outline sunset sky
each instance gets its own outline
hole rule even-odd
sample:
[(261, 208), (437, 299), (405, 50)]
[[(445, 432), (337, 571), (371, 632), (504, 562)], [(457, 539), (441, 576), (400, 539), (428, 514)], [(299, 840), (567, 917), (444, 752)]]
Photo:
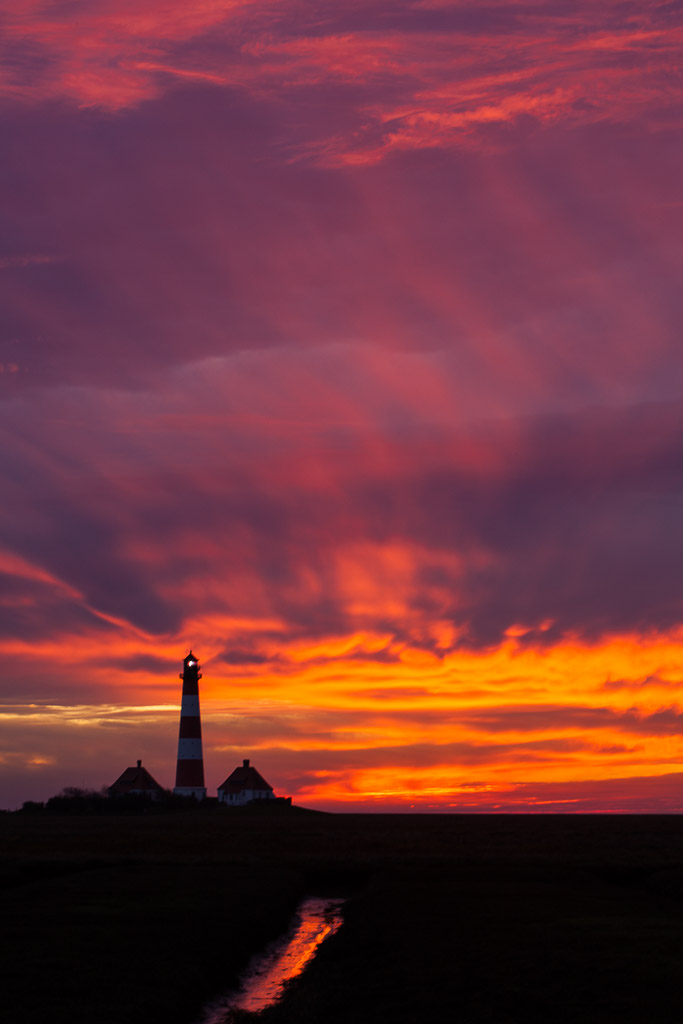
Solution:
[(100, 788), (139, 758), (163, 786), (173, 786), (183, 658), (191, 646), (200, 659), (205, 766), (209, 793), (247, 756), (279, 793), (307, 806), (341, 810), (683, 811), (683, 3), (654, 0), (362, 0), (4, 0), (0, 28), (6, 50), (0, 68), (2, 227), (0, 234), (0, 460), (3, 492), (0, 504), (0, 808), (43, 799), (70, 785)]

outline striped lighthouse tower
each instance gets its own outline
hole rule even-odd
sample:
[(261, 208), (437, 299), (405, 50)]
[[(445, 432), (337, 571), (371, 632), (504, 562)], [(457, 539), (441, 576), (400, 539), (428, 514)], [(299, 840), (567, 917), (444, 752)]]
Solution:
[(174, 794), (185, 796), (193, 796), (200, 800), (206, 798), (206, 788), (204, 782), (204, 773), (198, 686), (198, 681), (201, 677), (198, 660), (191, 650), (183, 662), (183, 673), (179, 676), (183, 681), (182, 698), (180, 718), (177, 768)]

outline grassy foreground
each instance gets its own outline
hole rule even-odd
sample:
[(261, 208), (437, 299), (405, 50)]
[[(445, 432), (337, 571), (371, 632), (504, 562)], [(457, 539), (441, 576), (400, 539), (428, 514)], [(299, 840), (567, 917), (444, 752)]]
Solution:
[(215, 808), (155, 816), (99, 817), (0, 815), (0, 879), (3, 885), (0, 1007), (4, 1019), (16, 1024), (115, 1024), (193, 1024), (204, 1001), (229, 986), (252, 952), (283, 930), (298, 899), (305, 891), (350, 892), (344, 924), (278, 1006), (261, 1014), (262, 1024), (422, 1024), (426, 1022), (676, 1022), (683, 1020), (680, 978), (683, 955), (683, 817), (467, 816), (237, 815)]

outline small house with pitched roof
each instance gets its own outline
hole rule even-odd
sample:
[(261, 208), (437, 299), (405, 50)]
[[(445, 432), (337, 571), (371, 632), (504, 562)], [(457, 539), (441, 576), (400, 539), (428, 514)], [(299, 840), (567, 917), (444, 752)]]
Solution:
[(142, 765), (141, 760), (137, 760), (137, 767), (128, 767), (108, 789), (108, 797), (121, 797), (131, 795), (144, 796), (152, 800), (158, 800), (162, 798), (165, 792), (163, 788)]
[(255, 768), (250, 765), (249, 759), (245, 759), (241, 767), (236, 768), (217, 790), (219, 804), (223, 803), (229, 806), (242, 806), (256, 800), (275, 799), (273, 788), (269, 785)]

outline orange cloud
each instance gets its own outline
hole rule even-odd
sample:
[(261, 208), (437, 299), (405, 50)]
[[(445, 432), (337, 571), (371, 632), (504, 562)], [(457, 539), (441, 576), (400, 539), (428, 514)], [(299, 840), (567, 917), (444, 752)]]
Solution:
[[(521, 786), (531, 806), (548, 783), (578, 786), (616, 779), (656, 779), (678, 769), (683, 761), (683, 706), (671, 701), (683, 668), (683, 636), (644, 641), (623, 636), (595, 645), (565, 644), (542, 651), (521, 648), (514, 639), (488, 652), (452, 652), (441, 659), (407, 656), (405, 647), (387, 661), (373, 659), (394, 649), (392, 637), (363, 635), (333, 638), (306, 648), (283, 632), (271, 635), (263, 661), (250, 665), (230, 664), (216, 649), (216, 627), (200, 619), (183, 627), (202, 657), (202, 694), (208, 774), (222, 775), (232, 759), (254, 754), (277, 789), (313, 805), (447, 807), (464, 800), (467, 807), (514, 807)], [(67, 777), (75, 753), (71, 734), (75, 728), (86, 751), (102, 728), (117, 736), (133, 727), (138, 750), (147, 745), (161, 755), (159, 771), (172, 775), (179, 690), (173, 669), (184, 646), (178, 637), (144, 647), (118, 634), (107, 647), (103, 637), (71, 637), (18, 652), (14, 644), (2, 646), (4, 662), (21, 653), (24, 673), (34, 671), (42, 662), (105, 693), (107, 677), (118, 699), (108, 703), (5, 703), (0, 718), (12, 730), (13, 746), (0, 752), (5, 759), (20, 757), (17, 747), (32, 751), (32, 763), (50, 765), (50, 773)], [(608, 672), (622, 673), (622, 689), (605, 688)], [(219, 624), (223, 636), (248, 624), (226, 620)], [(638, 686), (656, 673), (664, 686)], [(159, 659), (152, 675), (147, 664), (150, 657)], [(581, 807), (584, 797), (564, 795)]]

